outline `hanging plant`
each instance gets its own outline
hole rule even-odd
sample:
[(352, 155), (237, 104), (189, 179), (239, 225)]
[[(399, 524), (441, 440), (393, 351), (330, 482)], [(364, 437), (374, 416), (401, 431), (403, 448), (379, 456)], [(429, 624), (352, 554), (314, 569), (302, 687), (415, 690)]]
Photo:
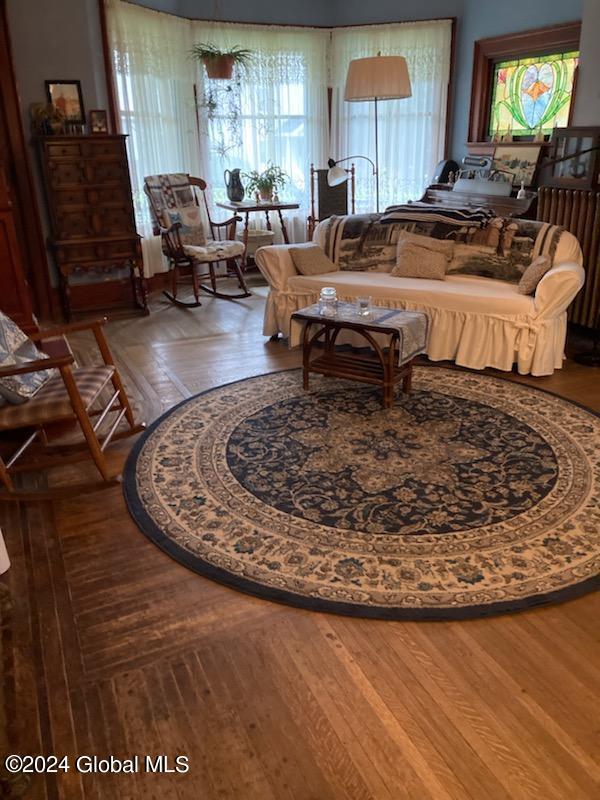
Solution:
[(193, 58), (203, 63), (205, 67), (208, 77), (212, 79), (231, 79), (234, 66), (241, 66), (246, 67), (250, 64), (253, 54), (251, 50), (236, 46), (228, 50), (221, 50), (214, 45), (206, 43), (198, 43), (193, 46), (191, 51)]

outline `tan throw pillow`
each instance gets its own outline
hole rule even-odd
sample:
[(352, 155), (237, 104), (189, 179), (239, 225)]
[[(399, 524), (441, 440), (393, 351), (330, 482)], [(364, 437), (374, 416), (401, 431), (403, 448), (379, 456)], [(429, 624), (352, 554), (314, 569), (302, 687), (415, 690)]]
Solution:
[(391, 272), (391, 276), (439, 280), (445, 280), (445, 275), (447, 263), (447, 258), (443, 253), (418, 246), (406, 240), (397, 250), (397, 262)]
[(330, 260), (321, 247), (311, 243), (290, 247), (289, 252), (295, 267), (300, 274), (305, 276), (318, 275), (338, 271), (336, 264)]
[(448, 261), (452, 260), (454, 249), (454, 241), (436, 239), (429, 236), (411, 233), (403, 230), (398, 234), (397, 251), (397, 262), (401, 250), (407, 243), (434, 252), (442, 254)]
[(519, 293), (525, 295), (529, 295), (534, 294), (538, 284), (544, 275), (548, 272), (552, 265), (548, 256), (537, 256), (527, 268), (523, 274), (520, 280), (517, 288)]

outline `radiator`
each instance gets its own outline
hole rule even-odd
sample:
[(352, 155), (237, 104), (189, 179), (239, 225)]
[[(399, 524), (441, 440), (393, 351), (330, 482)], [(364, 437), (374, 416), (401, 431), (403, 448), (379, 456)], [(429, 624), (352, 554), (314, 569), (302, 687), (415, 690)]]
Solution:
[(584, 286), (569, 308), (568, 317), (570, 321), (594, 329), (600, 310), (600, 192), (546, 187), (541, 187), (538, 191), (538, 202), (537, 219), (562, 226), (575, 235), (579, 241), (583, 252), (583, 264), (586, 274), (586, 278)]

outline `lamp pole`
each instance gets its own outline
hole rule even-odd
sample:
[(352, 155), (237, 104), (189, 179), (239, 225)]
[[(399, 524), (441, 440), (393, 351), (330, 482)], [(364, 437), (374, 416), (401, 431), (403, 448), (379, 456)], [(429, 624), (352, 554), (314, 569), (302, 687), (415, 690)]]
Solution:
[(375, 127), (375, 162), (376, 192), (376, 213), (379, 213), (379, 171), (378, 164), (379, 166), (378, 153), (378, 100), (376, 95), (374, 99)]

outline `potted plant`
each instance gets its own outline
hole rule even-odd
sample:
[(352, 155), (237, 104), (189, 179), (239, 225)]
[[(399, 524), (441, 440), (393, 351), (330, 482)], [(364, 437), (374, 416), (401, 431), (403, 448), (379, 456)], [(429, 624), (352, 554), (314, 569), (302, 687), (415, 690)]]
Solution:
[(234, 65), (241, 66), (248, 66), (252, 58), (252, 51), (238, 46), (235, 46), (228, 50), (221, 50), (214, 45), (206, 43), (197, 43), (192, 48), (192, 56), (197, 60), (202, 62), (206, 68), (207, 76), (212, 79), (231, 79)]
[(30, 110), (31, 114), (32, 122), (35, 133), (44, 135), (59, 134), (63, 133), (66, 119), (62, 111), (51, 103), (36, 103), (31, 106)]
[(258, 192), (261, 200), (266, 201), (271, 201), (275, 190), (283, 188), (287, 182), (288, 176), (277, 166), (269, 162), (266, 169), (261, 172), (255, 171), (244, 173), (244, 177), (249, 180), (245, 188), (248, 193)]

